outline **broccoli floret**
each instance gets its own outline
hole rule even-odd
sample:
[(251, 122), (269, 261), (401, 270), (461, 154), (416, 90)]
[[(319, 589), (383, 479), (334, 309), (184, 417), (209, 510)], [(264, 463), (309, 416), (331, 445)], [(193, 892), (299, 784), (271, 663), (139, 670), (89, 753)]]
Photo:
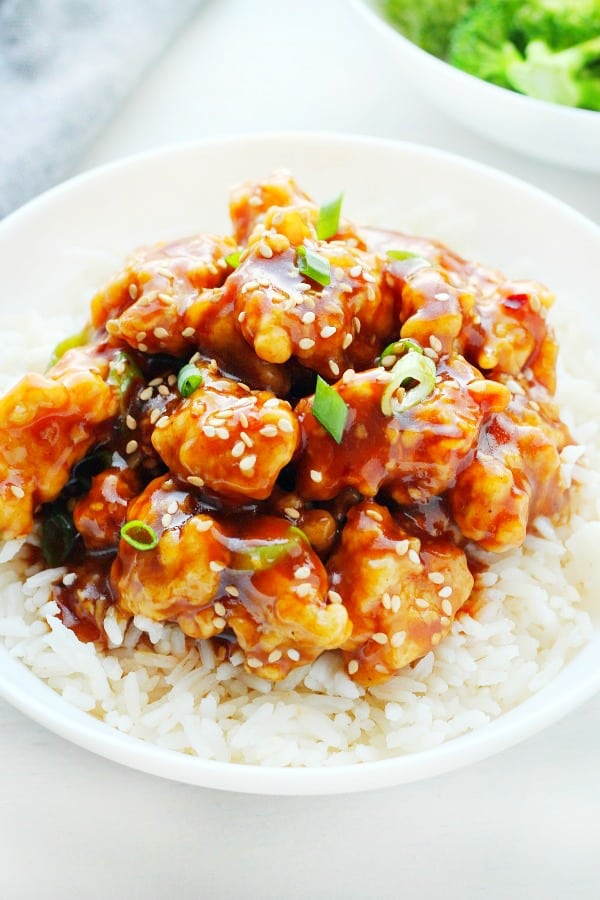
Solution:
[(600, 0), (529, 0), (478, 0), (474, 7), (452, 30), (448, 60), (454, 65), (478, 77), (534, 97), (557, 103), (600, 110)]
[(588, 106), (590, 102), (594, 102), (594, 97), (600, 97), (600, 77), (595, 77), (585, 71), (588, 64), (600, 60), (600, 35), (593, 39), (557, 52), (552, 49), (543, 41), (535, 40), (527, 45), (525, 58), (510, 64), (507, 71), (508, 80), (513, 88), (530, 96), (556, 103), (577, 107)]
[(473, 6), (475, 0), (414, 0), (378, 0), (378, 5), (386, 19), (406, 37), (426, 51), (441, 58), (446, 58), (450, 32), (455, 23)]

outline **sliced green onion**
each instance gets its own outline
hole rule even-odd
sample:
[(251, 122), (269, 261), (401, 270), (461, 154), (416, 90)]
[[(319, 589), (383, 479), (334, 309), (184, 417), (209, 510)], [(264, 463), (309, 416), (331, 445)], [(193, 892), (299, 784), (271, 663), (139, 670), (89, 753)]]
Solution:
[(77, 533), (71, 517), (62, 504), (54, 504), (49, 507), (42, 526), (41, 545), (41, 552), (46, 563), (51, 567), (60, 566), (67, 560), (75, 543)]
[[(436, 372), (435, 365), (430, 358), (414, 351), (410, 351), (404, 356), (400, 358), (391, 370), (392, 379), (386, 386), (381, 399), (381, 409), (383, 414), (387, 416), (396, 415), (406, 411), (417, 405), (430, 396), (435, 387)], [(400, 387), (406, 388), (400, 401), (395, 395)], [(410, 386), (412, 382), (416, 382), (415, 386)]]
[(231, 268), (236, 269), (240, 262), (242, 251), (235, 251), (225, 257), (225, 261)]
[(129, 400), (129, 394), (133, 384), (136, 379), (142, 378), (142, 372), (129, 354), (125, 352), (120, 352), (115, 359), (111, 362), (107, 379), (107, 384), (117, 387), (119, 395), (121, 416), (126, 413)]
[(52, 352), (49, 363), (49, 368), (53, 366), (70, 350), (77, 347), (86, 345), (89, 341), (91, 336), (91, 328), (87, 325), (82, 331), (77, 334), (68, 337), (58, 343)]
[(289, 538), (282, 540), (256, 543), (240, 541), (244, 549), (232, 553), (230, 569), (256, 572), (263, 571), (272, 567), (283, 557), (288, 555), (303, 542), (309, 544), (308, 538), (299, 527), (291, 525), (289, 529)]
[(339, 227), (341, 209), (343, 198), (343, 193), (340, 194), (320, 208), (316, 229), (318, 240), (327, 240), (337, 234)]
[(381, 361), (388, 356), (401, 356), (410, 351), (413, 351), (423, 355), (423, 350), (420, 344), (415, 340), (408, 338), (402, 338), (392, 343), (385, 347), (380, 356)]
[(297, 264), (300, 272), (323, 286), (329, 285), (331, 281), (331, 267), (328, 259), (321, 255), (301, 245), (297, 249)]
[(412, 251), (402, 250), (387, 250), (387, 255), (392, 261), (404, 262), (408, 263), (409, 275), (422, 268), (432, 266), (432, 261)]
[[(159, 539), (156, 533), (152, 527), (146, 523), (140, 520), (133, 520), (123, 525), (120, 531), (120, 537), (135, 549), (142, 551), (146, 551), (154, 549), (159, 544)], [(133, 532), (145, 538), (144, 540), (139, 540), (130, 533)]]
[(341, 441), (349, 412), (348, 406), (338, 392), (319, 376), (317, 376), (315, 395), (312, 410), (313, 415), (328, 432), (339, 445)]
[(187, 364), (179, 371), (177, 381), (178, 389), (182, 397), (186, 398), (192, 394), (196, 389), (202, 385), (203, 381), (203, 377), (201, 373), (194, 364)]

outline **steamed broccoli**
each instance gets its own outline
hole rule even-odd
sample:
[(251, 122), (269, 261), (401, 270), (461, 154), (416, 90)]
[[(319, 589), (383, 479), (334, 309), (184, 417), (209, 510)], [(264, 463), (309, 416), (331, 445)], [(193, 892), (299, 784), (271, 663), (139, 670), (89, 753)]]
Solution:
[(448, 46), (450, 32), (455, 23), (473, 6), (475, 0), (378, 0), (378, 4), (385, 18), (407, 38), (425, 50), (439, 57), (445, 57)]
[(518, 0), (479, 0), (470, 12), (456, 24), (451, 34), (448, 58), (452, 64), (476, 76), (537, 98), (561, 104), (600, 110), (600, 0), (531, 0), (523, 3)]

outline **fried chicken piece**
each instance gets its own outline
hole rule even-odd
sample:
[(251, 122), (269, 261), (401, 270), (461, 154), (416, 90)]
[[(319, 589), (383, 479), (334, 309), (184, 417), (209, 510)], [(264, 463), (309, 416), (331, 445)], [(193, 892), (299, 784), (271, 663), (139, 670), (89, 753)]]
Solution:
[(560, 421), (556, 408), (549, 399), (541, 400), (542, 391), (538, 388), (536, 400), (524, 393), (516, 393), (507, 409), (491, 417), (481, 431), (474, 459), (458, 476), (448, 495), (453, 516), (463, 535), (490, 551), (499, 552), (520, 546), (525, 539), (528, 526), (538, 515), (553, 515), (562, 509), (568, 499), (561, 483), (560, 452), (572, 440), (566, 428)]
[(28, 374), (0, 400), (0, 535), (4, 540), (29, 534), (33, 526), (33, 514), (40, 504), (55, 500), (67, 482), (72, 468), (96, 441), (101, 428), (118, 414), (119, 402), (117, 390), (106, 382), (109, 369), (109, 360), (99, 355), (94, 347), (83, 347), (69, 350), (57, 364), (44, 375)]
[(117, 546), (120, 538), (120, 529), (126, 521), (128, 505), (139, 492), (141, 487), (137, 473), (125, 466), (118, 467), (113, 465), (94, 477), (89, 492), (76, 503), (73, 512), (73, 519), (76, 529), (82, 536), (85, 545), (88, 550), (102, 550)]
[(359, 367), (370, 366), (380, 351), (397, 331), (393, 295), (381, 277), (381, 267), (375, 258), (347, 244), (335, 241), (305, 241), (304, 249), (316, 253), (328, 269), (329, 284), (322, 285), (302, 273), (298, 253), (286, 236), (267, 231), (245, 254), (239, 266), (226, 282), (225, 295), (231, 302), (244, 337), (261, 359), (273, 364), (283, 364), (293, 356), (304, 366), (318, 372), (327, 379), (333, 379), (350, 366)]
[(430, 396), (417, 405), (401, 413), (389, 416), (383, 414), (381, 406), (383, 393), (392, 376), (382, 367), (355, 374), (348, 373), (333, 388), (350, 408), (345, 429), (339, 446), (312, 414), (314, 398), (303, 398), (295, 409), (301, 428), (301, 453), (297, 462), (297, 489), (301, 496), (314, 500), (330, 500), (345, 487), (353, 487), (366, 497), (373, 497), (383, 488), (399, 503), (422, 502), (445, 491), (454, 482), (457, 473), (475, 447), (482, 422), (493, 411), (502, 409), (509, 403), (510, 393), (503, 385), (482, 378), (480, 373), (459, 356), (438, 362), (437, 382)]
[(352, 633), (343, 646), (348, 673), (362, 685), (371, 685), (383, 682), (403, 667), (426, 654), (450, 632), (454, 616), (470, 595), (474, 581), (462, 551), (447, 539), (421, 540), (408, 534), (392, 517), (385, 507), (366, 501), (350, 509), (340, 547), (328, 563), (331, 587), (341, 597), (352, 624)]
[(203, 375), (203, 383), (191, 396), (183, 400), (170, 416), (159, 420), (152, 436), (153, 445), (170, 470), (183, 479), (225, 496), (264, 499), (268, 497), (282, 468), (289, 463), (298, 445), (299, 433), (298, 423), (288, 403), (265, 391), (253, 392), (236, 382), (221, 375), (209, 365), (201, 365), (198, 370)]
[[(227, 623), (214, 611), (213, 602), (220, 594), (221, 572), (228, 566), (230, 555), (225, 540), (225, 535), (218, 522), (211, 515), (195, 514), (195, 500), (189, 492), (179, 487), (169, 475), (151, 482), (139, 497), (129, 505), (128, 522), (141, 521), (152, 529), (158, 540), (157, 547), (149, 550), (138, 550), (122, 538), (111, 572), (111, 578), (119, 608), (130, 615), (141, 614), (154, 621), (177, 622), (184, 633), (193, 638), (207, 638), (221, 633)], [(148, 542), (147, 533), (140, 532), (141, 542)]]
[(227, 620), (246, 656), (245, 667), (248, 671), (272, 681), (282, 680), (293, 668), (310, 663), (326, 650), (339, 647), (349, 636), (351, 627), (344, 606), (327, 597), (328, 585), (325, 569), (305, 537), (286, 521), (272, 517), (262, 517), (241, 530), (236, 545), (238, 550), (231, 562), (232, 569), (237, 569), (238, 598), (232, 597), (222, 600), (227, 608)]
[[(318, 216), (318, 207), (305, 192), (301, 190), (289, 173), (283, 169), (278, 169), (266, 181), (248, 181), (236, 186), (231, 190), (229, 208), (235, 236), (239, 244), (246, 244), (256, 226), (264, 223), (266, 215), (284, 211), (293, 206), (297, 215), (294, 220), (294, 226), (300, 229), (299, 239), (294, 243), (299, 243), (306, 237), (317, 237), (314, 229)], [(267, 227), (273, 225), (271, 220)], [(292, 227), (290, 221), (287, 226)]]

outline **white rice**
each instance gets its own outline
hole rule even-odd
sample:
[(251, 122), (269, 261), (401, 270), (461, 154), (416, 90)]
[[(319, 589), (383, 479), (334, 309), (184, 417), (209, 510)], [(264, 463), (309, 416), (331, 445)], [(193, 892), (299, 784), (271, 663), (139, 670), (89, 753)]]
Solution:
[[(13, 658), (19, 659), (66, 701), (129, 734), (173, 750), (210, 759), (274, 766), (338, 765), (380, 759), (430, 748), (481, 726), (514, 707), (549, 682), (594, 632), (589, 612), (600, 588), (600, 370), (590, 351), (583, 354), (573, 320), (558, 322), (562, 345), (558, 397), (564, 419), (583, 449), (568, 447), (562, 455), (565, 485), (572, 485), (574, 506), (568, 527), (540, 519), (522, 549), (492, 560), (489, 570), (477, 577), (486, 600), (476, 618), (461, 614), (450, 636), (432, 652), (382, 686), (366, 690), (352, 682), (343, 669), (340, 654), (326, 653), (311, 666), (296, 670), (276, 686), (244, 672), (239, 652), (228, 662), (217, 662), (211, 643), (187, 641), (176, 626), (157, 624), (139, 615), (129, 625), (111, 610), (106, 622), (110, 650), (102, 652), (91, 644), (83, 644), (60, 622), (58, 606), (49, 600), (50, 585), (68, 573), (64, 568), (41, 572), (29, 569), (19, 554), (23, 541), (11, 541), (0, 547), (0, 638)], [(42, 369), (54, 344), (82, 324), (65, 316), (39, 318), (31, 313), (24, 323), (21, 315), (3, 336), (3, 370), (0, 374), (0, 391), (4, 391), (26, 369)], [(143, 631), (148, 635), (152, 649), (138, 642)]]

